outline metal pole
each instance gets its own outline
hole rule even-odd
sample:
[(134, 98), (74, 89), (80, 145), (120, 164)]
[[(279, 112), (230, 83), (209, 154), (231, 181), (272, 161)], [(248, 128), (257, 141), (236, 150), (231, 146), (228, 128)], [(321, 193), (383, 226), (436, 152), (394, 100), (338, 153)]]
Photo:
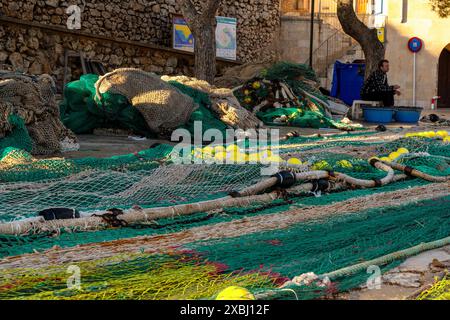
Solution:
[(417, 53), (414, 53), (413, 68), (413, 105), (415, 108), (416, 104), (416, 57)]
[(311, 17), (310, 36), (310, 44), (309, 63), (309, 64), (312, 69), (313, 63), (313, 50), (314, 32), (314, 22), (315, 0), (311, 0)]

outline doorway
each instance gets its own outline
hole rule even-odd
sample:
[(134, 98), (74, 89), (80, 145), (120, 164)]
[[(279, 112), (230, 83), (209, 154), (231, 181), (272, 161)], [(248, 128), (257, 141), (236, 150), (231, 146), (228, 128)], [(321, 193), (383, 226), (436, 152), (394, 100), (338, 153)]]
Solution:
[(439, 59), (438, 85), (438, 94), (441, 98), (438, 103), (438, 108), (450, 108), (450, 43), (442, 52)]

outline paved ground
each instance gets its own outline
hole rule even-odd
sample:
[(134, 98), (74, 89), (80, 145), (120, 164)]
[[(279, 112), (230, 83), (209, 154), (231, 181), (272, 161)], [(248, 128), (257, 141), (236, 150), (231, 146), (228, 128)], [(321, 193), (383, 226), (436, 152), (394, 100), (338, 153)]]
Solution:
[(396, 300), (415, 299), (418, 294), (430, 288), (435, 281), (436, 276), (440, 280), (444, 277), (446, 273), (450, 268), (450, 245), (446, 247), (425, 252), (408, 259), (398, 267), (384, 274), (382, 278), (382, 283), (380, 287), (375, 289), (368, 289), (366, 285), (362, 289), (341, 295), (339, 299), (354, 300)]

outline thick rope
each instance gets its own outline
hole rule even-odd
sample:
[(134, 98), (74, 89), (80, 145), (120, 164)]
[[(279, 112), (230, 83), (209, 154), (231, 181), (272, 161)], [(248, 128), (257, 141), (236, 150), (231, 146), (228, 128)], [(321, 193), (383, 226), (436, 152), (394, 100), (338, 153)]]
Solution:
[(38, 266), (45, 266), (49, 264), (93, 260), (123, 253), (143, 251), (149, 253), (166, 251), (176, 246), (182, 246), (191, 242), (237, 237), (262, 232), (287, 228), (293, 225), (307, 221), (319, 220), (334, 216), (341, 216), (380, 207), (396, 207), (420, 201), (449, 196), (449, 183), (437, 183), (427, 185), (355, 198), (322, 206), (315, 206), (296, 208), (277, 213), (260, 215), (231, 221), (195, 227), (174, 233), (159, 235), (155, 235), (110, 241), (104, 243), (83, 245), (77, 247), (62, 249), (56, 249), (43, 253), (7, 258), (0, 261), (0, 269), (12, 267)]
[[(255, 196), (249, 199), (246, 198), (274, 187), (278, 181), (277, 177), (272, 177), (243, 190), (238, 193), (240, 201), (230, 196), (218, 199), (196, 203), (159, 208), (154, 208), (142, 210), (128, 210), (121, 216), (121, 220), (129, 224), (152, 221), (152, 220), (180, 215), (187, 215), (200, 212), (205, 212), (226, 207), (240, 207), (248, 206), (255, 203), (267, 203), (271, 198)], [(64, 228), (72, 228), (82, 231), (96, 230), (111, 227), (100, 217), (96, 217), (92, 216), (83, 218), (51, 221), (17, 221), (0, 225), (0, 234), (9, 235), (26, 235), (32, 233), (43, 233), (58, 230)], [(394, 181), (395, 174), (393, 169), (387, 164), (377, 159), (372, 159), (371, 163), (374, 167), (387, 172), (386, 176), (379, 180), (367, 180), (357, 179), (343, 173), (323, 171), (315, 171), (300, 173), (296, 173), (295, 177), (297, 181), (306, 181), (333, 178), (338, 182), (344, 182), (354, 186), (366, 188), (377, 187), (383, 186)]]
[[(443, 247), (450, 244), (450, 237), (446, 237), (446, 238), (431, 242), (419, 244), (419, 245), (403, 250), (398, 251), (366, 262), (347, 267), (328, 273), (318, 276), (318, 279), (324, 279), (335, 280), (347, 276), (353, 275), (365, 270), (373, 265), (382, 266), (397, 260), (408, 258), (416, 255), (425, 251)], [(270, 298), (275, 298), (283, 293), (283, 291), (290, 290), (294, 290), (300, 288), (300, 286), (295, 284), (291, 281), (289, 281), (279, 289), (265, 291), (255, 294), (255, 298), (258, 300), (266, 300)]]

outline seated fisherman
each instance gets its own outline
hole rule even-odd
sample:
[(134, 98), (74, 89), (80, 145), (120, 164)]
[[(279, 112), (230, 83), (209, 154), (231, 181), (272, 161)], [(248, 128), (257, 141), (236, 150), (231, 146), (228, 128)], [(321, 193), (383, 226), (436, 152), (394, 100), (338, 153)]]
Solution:
[(385, 107), (389, 107), (394, 106), (394, 95), (401, 95), (400, 86), (396, 85), (392, 86), (389, 86), (387, 76), (387, 72), (389, 72), (389, 60), (383, 60), (379, 62), (378, 69), (371, 74), (365, 82), (361, 91), (361, 99), (369, 101), (382, 101)]

